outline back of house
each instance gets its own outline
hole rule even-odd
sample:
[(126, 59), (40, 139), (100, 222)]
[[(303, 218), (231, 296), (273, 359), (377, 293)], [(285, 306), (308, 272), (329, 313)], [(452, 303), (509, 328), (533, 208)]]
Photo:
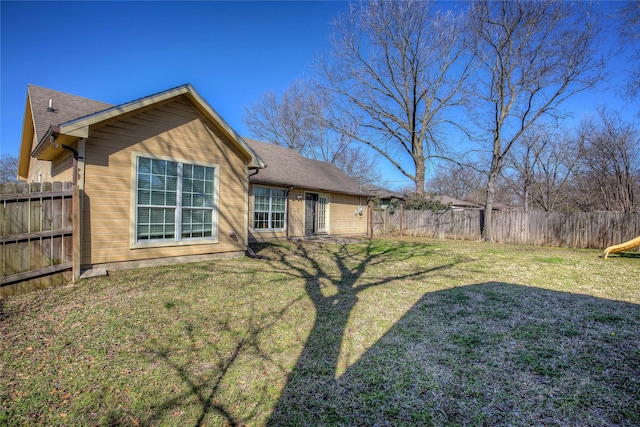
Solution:
[(80, 189), (81, 265), (83, 269), (94, 268), (119, 269), (243, 255), (249, 241), (328, 235), (365, 235), (367, 231), (367, 195), (355, 181), (331, 164), (305, 158), (295, 151), (279, 146), (241, 138), (195, 90), (191, 85), (184, 85), (118, 105), (113, 105), (29, 84), (25, 111), (18, 172), (19, 178), (30, 182), (73, 181)]
[(81, 191), (82, 268), (102, 267), (112, 269), (209, 259), (213, 257), (243, 255), (247, 243), (248, 201), (248, 176), (251, 171), (266, 166), (262, 160), (189, 84), (115, 106), (29, 84), (19, 162), (19, 178), (29, 181), (76, 181)]

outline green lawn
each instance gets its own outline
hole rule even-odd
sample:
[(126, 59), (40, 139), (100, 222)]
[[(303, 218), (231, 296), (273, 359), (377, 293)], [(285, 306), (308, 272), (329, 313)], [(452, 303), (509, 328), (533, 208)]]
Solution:
[(284, 242), (256, 247), (268, 260), (246, 258), (116, 272), (107, 277), (6, 299), (0, 323), (0, 425), (130, 425), (134, 426), (303, 425), (573, 425), (577, 426), (640, 425), (640, 253), (601, 259), (598, 251), (510, 246), (484, 243), (418, 239), (380, 239), (347, 245)]

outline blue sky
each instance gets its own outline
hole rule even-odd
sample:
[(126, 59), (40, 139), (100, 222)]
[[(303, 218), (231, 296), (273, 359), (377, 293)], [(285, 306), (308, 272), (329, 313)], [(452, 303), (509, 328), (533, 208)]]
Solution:
[[(279, 93), (296, 79), (310, 74), (310, 64), (316, 52), (327, 51), (332, 17), (348, 9), (347, 2), (207, 2), (11, 2), (2, 0), (0, 4), (1, 25), (0, 30), (0, 153), (18, 154), (28, 83), (115, 104), (119, 104), (189, 82), (239, 134), (249, 136), (242, 120), (245, 108), (270, 89)], [(600, 85), (598, 90), (582, 94), (566, 106), (577, 121), (589, 113), (594, 114), (598, 105), (605, 103), (614, 108), (630, 109), (620, 101), (613, 88), (625, 67), (625, 58), (615, 57), (610, 61), (611, 81)], [(380, 160), (390, 187), (397, 187), (409, 181)]]
[(13, 2), (1, 1), (1, 128), (0, 151), (17, 154), (25, 105), (27, 84), (33, 84), (114, 104), (118, 104), (189, 82), (241, 135), (248, 135), (242, 120), (245, 108), (268, 90), (280, 92), (297, 78), (309, 73), (309, 67), (315, 53), (326, 49), (332, 17), (349, 6), (343, 2)]

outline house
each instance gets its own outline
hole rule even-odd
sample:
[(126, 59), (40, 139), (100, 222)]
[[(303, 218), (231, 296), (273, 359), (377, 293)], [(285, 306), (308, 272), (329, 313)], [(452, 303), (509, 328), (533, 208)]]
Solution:
[(454, 210), (469, 209), (480, 209), (482, 206), (470, 202), (457, 199), (447, 196), (433, 196), (433, 199), (436, 200), (442, 204), (450, 206), (450, 208)]
[(322, 235), (365, 235), (367, 231), (367, 209), (368, 193), (362, 191), (357, 181), (351, 178), (332, 164), (304, 157), (294, 150), (272, 144), (246, 139), (247, 144), (268, 164), (266, 168), (254, 171), (250, 177), (250, 205), (251, 219), (249, 223), (249, 238), (258, 241), (280, 238), (295, 238)]
[(331, 165), (307, 159), (288, 149), (241, 138), (195, 90), (191, 85), (184, 85), (119, 105), (112, 105), (29, 84), (24, 119), (18, 171), (19, 179), (30, 181), (73, 181), (79, 186), (81, 197), (81, 268), (121, 269), (243, 255), (249, 241), (324, 233), (341, 234), (366, 234), (365, 197), (355, 182)]
[(248, 241), (248, 177), (251, 172), (265, 167), (264, 162), (189, 84), (115, 106), (29, 84), (19, 158), (19, 179), (31, 181), (76, 181), (81, 193), (81, 264), (83, 268), (119, 269), (150, 265), (203, 260), (219, 257), (243, 255)]
[(376, 205), (374, 208), (384, 210), (389, 208), (393, 208), (397, 206), (401, 203), (407, 198), (406, 194), (400, 192), (389, 190), (377, 186), (369, 185), (363, 185), (363, 190), (372, 196)]

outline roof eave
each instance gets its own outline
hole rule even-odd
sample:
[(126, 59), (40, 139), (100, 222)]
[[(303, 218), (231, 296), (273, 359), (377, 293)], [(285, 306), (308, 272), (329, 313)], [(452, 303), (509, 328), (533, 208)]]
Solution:
[(18, 163), (17, 179), (27, 180), (29, 171), (30, 161), (30, 155), (35, 132), (34, 129), (34, 120), (33, 118), (29, 93), (27, 93), (27, 97), (22, 132)]
[(56, 158), (60, 154), (65, 151), (63, 145), (69, 146), (78, 140), (81, 136), (70, 134), (61, 134), (60, 127), (52, 126), (47, 131), (47, 132), (39, 142), (31, 153), (31, 157), (41, 160), (45, 160), (50, 161)]

